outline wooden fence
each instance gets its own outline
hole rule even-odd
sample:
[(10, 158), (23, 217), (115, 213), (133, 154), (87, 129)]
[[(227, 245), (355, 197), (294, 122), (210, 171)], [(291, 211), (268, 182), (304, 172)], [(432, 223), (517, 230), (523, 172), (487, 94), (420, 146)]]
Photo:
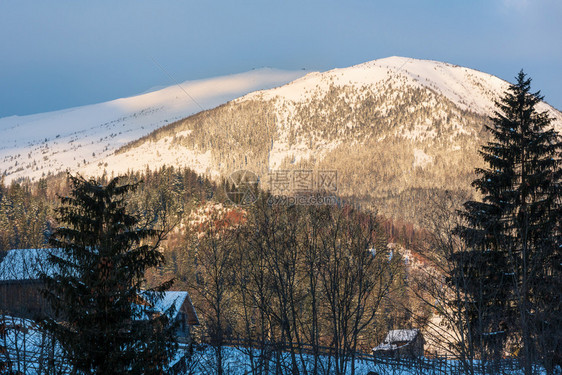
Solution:
[[(347, 360), (354, 359), (358, 361), (372, 363), (374, 368), (380, 365), (390, 369), (407, 370), (416, 374), (433, 375), (456, 374), (466, 373), (469, 363), (456, 356), (439, 356), (431, 358), (421, 357), (399, 357), (388, 355), (379, 355), (375, 356), (373, 353), (357, 352), (352, 356), (347, 354)], [(513, 374), (521, 371), (521, 367), (519, 363), (516, 359), (502, 359), (494, 361), (490, 361), (483, 365), (479, 360), (472, 363), (479, 374), (478, 367), (485, 366), (485, 373), (504, 374)], [(297, 354), (301, 354), (323, 356), (334, 356), (336, 350), (332, 347), (320, 346), (314, 347), (308, 344), (298, 346), (295, 342), (292, 346)], [(232, 347), (249, 350), (259, 350), (259, 342), (235, 339), (229, 339), (224, 342), (224, 346)], [(268, 352), (288, 352), (291, 345), (288, 343), (281, 344), (267, 343)], [(209, 340), (203, 340), (203, 344), (210, 344)]]

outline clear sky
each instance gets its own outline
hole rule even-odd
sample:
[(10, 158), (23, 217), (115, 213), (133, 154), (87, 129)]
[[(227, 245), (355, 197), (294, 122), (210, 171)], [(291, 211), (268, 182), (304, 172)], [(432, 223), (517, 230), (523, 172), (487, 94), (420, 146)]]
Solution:
[(129, 0), (119, 1), (52, 1), (0, 0), (0, 117), (35, 113), (100, 102), (143, 92), (151, 88), (175, 83), (157, 65), (161, 65), (175, 80), (182, 81), (241, 72), (265, 66), (287, 69), (327, 70), (394, 55), (444, 61), (484, 71), (510, 81), (522, 67), (532, 78), (534, 88), (541, 90), (547, 101), (562, 110), (562, 0), (355, 0), (165, 1)]

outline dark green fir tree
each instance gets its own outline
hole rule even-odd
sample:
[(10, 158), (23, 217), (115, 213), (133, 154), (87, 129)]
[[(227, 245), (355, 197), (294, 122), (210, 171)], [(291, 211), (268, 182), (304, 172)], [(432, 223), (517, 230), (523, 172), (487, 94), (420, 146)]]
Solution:
[(137, 184), (121, 184), (121, 178), (114, 178), (105, 186), (93, 180), (70, 176), (72, 191), (69, 197), (61, 197), (62, 204), (57, 210), (59, 226), (50, 238), (50, 245), (54, 248), (49, 255), (50, 270), (41, 276), (46, 285), (44, 293), (53, 310), (53, 317), (44, 321), (45, 325), (62, 347), (77, 374), (151, 374), (162, 373), (177, 348), (174, 338), (174, 327), (169, 324), (169, 311), (164, 313), (157, 311), (154, 305), (163, 297), (162, 292), (171, 286), (171, 281), (155, 289), (143, 290), (144, 275), (147, 268), (159, 266), (163, 261), (163, 255), (157, 250), (165, 232), (141, 223), (141, 218), (127, 212), (126, 198), (129, 193), (137, 188)]
[[(493, 139), (482, 147), (481, 154), (487, 164), (487, 168), (477, 169), (478, 178), (472, 184), (482, 196), (482, 201), (466, 201), (462, 214), (466, 224), (458, 229), (478, 265), (468, 263), (473, 273), (468, 278), (467, 291), (475, 301), (487, 307), (488, 319), (485, 328), (478, 333), (485, 336), (499, 335), (505, 337), (501, 345), (510, 343), (515, 347), (524, 365), (526, 374), (532, 373), (534, 364), (541, 362), (551, 372), (562, 350), (562, 318), (561, 303), (562, 283), (561, 232), (560, 221), (562, 216), (561, 189), (562, 166), (561, 159), (562, 144), (560, 136), (553, 127), (552, 120), (547, 113), (539, 111), (537, 107), (543, 98), (539, 92), (531, 93), (531, 80), (521, 71), (497, 104), (497, 110), (486, 127)], [(484, 284), (487, 295), (478, 295)], [(487, 269), (481, 275), (473, 271)]]

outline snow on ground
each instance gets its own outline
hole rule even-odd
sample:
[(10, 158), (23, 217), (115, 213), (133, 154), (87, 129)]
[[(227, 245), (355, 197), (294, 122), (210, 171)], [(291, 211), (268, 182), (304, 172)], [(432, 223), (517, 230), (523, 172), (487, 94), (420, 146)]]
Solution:
[(272, 170), (280, 169), (284, 162), (291, 164), (293, 164), (313, 158), (317, 159), (321, 159), (328, 153), (336, 148), (342, 141), (335, 141), (329, 142), (324, 140), (320, 140), (315, 144), (317, 149), (313, 150), (309, 147), (309, 143), (304, 140), (296, 144), (290, 145), (286, 142), (274, 142), (269, 154), (269, 169)]
[(441, 93), (464, 109), (468, 109), (481, 113), (488, 113), (494, 107), (490, 99), (503, 92), (508, 87), (508, 83), (494, 76), (471, 69), (436, 61), (424, 60), (393, 56), (364, 63), (346, 68), (334, 69), (323, 73), (313, 72), (288, 84), (278, 88), (249, 94), (239, 100), (260, 98), (267, 99), (282, 98), (287, 101), (300, 102), (308, 100), (317, 92), (326, 92), (331, 85), (340, 86), (347, 86), (372, 87), (392, 77), (397, 78), (392, 81), (393, 85), (398, 83), (415, 87), (426, 87)]
[(218, 176), (218, 172), (210, 168), (212, 161), (211, 149), (204, 152), (180, 147), (170, 147), (172, 137), (164, 137), (156, 142), (150, 141), (143, 143), (132, 152), (127, 152), (116, 154), (112, 154), (104, 158), (99, 162), (92, 162), (78, 169), (83, 175), (90, 176), (101, 175), (105, 172), (116, 175), (123, 174), (132, 169), (144, 171), (147, 167), (153, 170), (158, 167), (165, 165), (179, 168), (188, 167), (192, 170), (200, 174), (212, 177)]
[[(391, 359), (387, 357), (380, 357), (376, 359), (371, 356), (355, 360), (355, 375), (366, 375), (372, 372), (381, 375), (424, 375), (447, 374), (458, 374), (462, 372), (461, 363), (455, 360), (418, 358), (414, 359)], [(209, 375), (217, 373), (215, 349), (207, 345), (198, 345), (189, 359), (184, 362), (184, 370), (181, 374), (192, 374)], [(243, 375), (251, 373), (250, 349), (241, 347), (222, 347), (224, 373), (232, 375)], [(334, 374), (334, 358), (327, 356), (319, 356), (318, 374)], [(502, 360), (500, 373), (512, 375), (522, 375), (523, 371), (514, 360)], [(314, 359), (312, 355), (305, 354), (301, 356), (297, 354), (298, 366), (302, 373), (303, 362), (310, 373), (314, 364)], [(283, 353), (279, 360), (282, 374), (291, 374), (291, 360), (288, 353)], [(276, 374), (276, 360), (273, 356), (269, 363), (269, 374)], [(254, 364), (258, 364), (259, 351), (253, 348)], [(178, 353), (173, 363), (178, 363), (181, 359), (183, 353)], [(351, 361), (348, 361), (346, 374), (351, 374)], [(537, 368), (536, 373), (541, 375), (545, 373), (543, 369)], [(475, 375), (481, 373), (476, 368)], [(475, 367), (480, 364), (475, 360)]]
[[(208, 79), (186, 82), (159, 90), (132, 97), (96, 104), (40, 114), (0, 118), (0, 173), (6, 173), (6, 182), (22, 177), (29, 177), (35, 180), (49, 173), (57, 173), (67, 169), (76, 170), (90, 163), (96, 166), (101, 159), (112, 154), (116, 149), (149, 133), (154, 130), (171, 122), (181, 119), (205, 109), (209, 109), (256, 90), (274, 87), (287, 83), (303, 75), (304, 71), (285, 71), (266, 68), (238, 74)], [(199, 156), (193, 156), (198, 160)]]
[[(48, 336), (33, 321), (9, 316), (1, 316), (6, 325), (6, 334), (1, 344), (6, 346), (6, 352), (0, 354), (0, 360), (7, 360), (11, 362), (13, 369), (29, 375), (41, 374), (45, 372), (67, 374), (71, 371), (59, 345), (50, 341)], [(460, 373), (460, 362), (451, 360), (418, 358), (414, 359), (391, 360), (385, 357), (377, 359), (371, 356), (355, 360), (355, 375), (366, 375), (372, 371), (380, 375), (408, 375), (451, 374)], [(179, 350), (170, 363), (170, 367), (177, 369), (183, 364), (182, 369), (178, 374), (193, 374), (206, 375), (216, 374), (215, 350), (207, 345), (196, 345), (193, 353), (190, 357), (185, 347)], [(224, 374), (237, 375), (251, 374), (250, 349), (242, 347), (222, 347)], [(319, 374), (334, 374), (334, 358), (329, 356), (319, 356)], [(503, 374), (517, 375), (523, 373), (515, 360), (503, 360), (502, 365)], [(278, 361), (281, 365), (282, 373), (291, 374), (291, 361), (288, 353), (282, 353)], [(303, 363), (309, 370), (313, 368), (314, 359), (310, 354), (297, 355), (299, 365), (302, 370)], [(276, 359), (273, 353), (268, 366), (271, 374), (276, 374)], [(256, 362), (259, 355), (259, 350), (251, 349)], [(346, 374), (351, 374), (351, 363), (348, 361)], [(537, 369), (537, 374), (544, 374), (543, 369)]]
[(57, 250), (51, 249), (14, 249), (7, 251), (5, 256), (0, 262), (0, 281), (25, 280), (34, 280), (39, 278), (41, 273), (51, 274), (53, 271), (52, 267), (47, 263), (47, 259), (49, 252)]
[(0, 315), (0, 318), (6, 327), (5, 336), (0, 342), (6, 349), (5, 353), (0, 353), (0, 361), (6, 361), (11, 365), (11, 369), (17, 373), (29, 375), (36, 375), (48, 373), (66, 374), (71, 372), (64, 359), (62, 349), (59, 344), (54, 344), (46, 333), (33, 321), (12, 316)]

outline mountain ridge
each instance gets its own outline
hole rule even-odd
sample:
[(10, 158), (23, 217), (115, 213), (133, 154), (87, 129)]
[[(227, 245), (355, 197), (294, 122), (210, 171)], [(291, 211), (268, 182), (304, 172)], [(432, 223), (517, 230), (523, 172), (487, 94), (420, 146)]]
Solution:
[[(272, 170), (336, 170), (338, 174), (338, 194), (378, 208), (386, 215), (417, 222), (422, 209), (415, 205), (424, 205), (434, 196), (452, 192), (459, 202), (471, 192), (470, 183), (474, 178), (474, 168), (483, 165), (477, 151), (488, 136), (484, 129), (494, 108), (494, 103), (508, 87), (508, 82), (485, 73), (447, 63), (399, 57), (392, 57), (323, 72), (312, 72), (275, 88), (253, 91), (215, 107), (172, 122), (126, 144), (74, 170), (86, 175), (119, 174), (136, 169), (154, 169), (163, 166), (189, 167), (198, 173), (217, 179), (240, 169), (251, 170), (260, 176), (263, 188), (268, 189)], [(553, 125), (560, 131), (562, 127), (562, 113), (545, 103), (539, 103), (539, 110), (547, 110), (553, 118)]]
[(199, 80), (188, 81), (130, 97), (116, 99), (111, 101), (49, 112), (23, 116), (12, 116), (0, 118), (0, 169), (3, 173), (6, 182), (16, 179), (28, 177), (34, 180), (49, 174), (64, 171), (68, 168), (73, 171), (79, 170), (79, 166), (98, 160), (114, 151), (121, 146), (147, 134), (159, 127), (175, 120), (181, 119), (205, 109), (209, 109), (257, 89), (274, 87), (289, 82), (305, 73), (301, 71), (287, 71), (267, 68), (232, 75)]
[[(268, 174), (274, 170), (317, 169), (334, 169), (339, 171), (339, 193), (367, 204), (392, 207), (385, 214), (394, 216), (400, 210), (403, 219), (411, 220), (419, 214), (409, 211), (407, 196), (426, 201), (431, 194), (453, 191), (459, 197), (469, 194), (470, 181), (474, 178), (474, 167), (482, 165), (477, 150), (488, 137), (484, 129), (495, 102), (508, 86), (507, 82), (488, 74), (441, 62), (395, 57), (368, 62), (351, 67), (311, 73), (280, 87), (250, 93), (218, 107), (170, 124), (122, 148), (105, 160), (106, 164), (86, 167), (85, 174), (98, 174), (105, 170), (122, 174), (136, 161), (144, 168), (164, 165), (185, 166), (211, 177), (227, 176), (237, 169), (249, 169), (261, 176), (264, 188), (268, 188)], [(549, 110), (557, 129), (561, 129), (562, 113), (542, 102), (538, 110)]]

